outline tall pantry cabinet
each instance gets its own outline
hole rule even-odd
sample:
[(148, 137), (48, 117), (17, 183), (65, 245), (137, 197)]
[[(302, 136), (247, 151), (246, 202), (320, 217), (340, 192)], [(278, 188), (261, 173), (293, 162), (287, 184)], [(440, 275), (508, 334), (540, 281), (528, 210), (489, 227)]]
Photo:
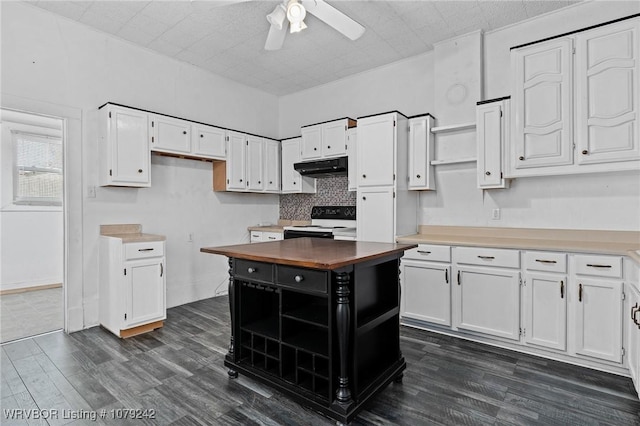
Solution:
[(407, 174), (408, 156), (408, 118), (396, 111), (387, 113), (358, 118), (357, 184), (357, 239), (361, 241), (384, 242), (393, 243), (398, 235), (412, 234), (416, 232), (417, 224), (417, 193), (408, 190)]

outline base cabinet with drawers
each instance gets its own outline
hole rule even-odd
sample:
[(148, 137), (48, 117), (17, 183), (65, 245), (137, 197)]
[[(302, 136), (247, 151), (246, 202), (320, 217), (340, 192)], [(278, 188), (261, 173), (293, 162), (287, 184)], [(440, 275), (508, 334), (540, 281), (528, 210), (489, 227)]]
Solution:
[(99, 281), (100, 301), (99, 317), (101, 325), (119, 337), (128, 337), (161, 327), (166, 317), (166, 288), (165, 241), (133, 242), (124, 242), (119, 238), (102, 235), (100, 239)]
[(284, 236), (283, 232), (263, 231), (257, 231), (253, 230), (255, 231), (250, 231), (250, 242), (252, 243), (270, 241), (274, 241), (283, 240)]
[(401, 264), (401, 324), (473, 339), (496, 345), (617, 373), (622, 375), (628, 370), (637, 375), (640, 370), (637, 360), (640, 350), (639, 335), (630, 333), (635, 328), (640, 334), (640, 297), (636, 306), (624, 300), (634, 296), (624, 291), (630, 278), (623, 268), (623, 256), (475, 247), (452, 247), (443, 245), (419, 244), (418, 248), (406, 252)]

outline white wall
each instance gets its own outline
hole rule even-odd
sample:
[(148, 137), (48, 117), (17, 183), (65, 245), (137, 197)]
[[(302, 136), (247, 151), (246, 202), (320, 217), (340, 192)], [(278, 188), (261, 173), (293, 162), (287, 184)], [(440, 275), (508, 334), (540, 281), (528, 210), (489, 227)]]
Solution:
[[(475, 163), (444, 165), (436, 167), (436, 192), (421, 192), (418, 216), (421, 224), (445, 225), (587, 229), (640, 230), (640, 176), (637, 172), (516, 179), (510, 189), (482, 191), (476, 188)], [(282, 136), (290, 136), (299, 133), (298, 126), (344, 116), (356, 116), (397, 109), (408, 115), (433, 111), (434, 58), (431, 51), (419, 56), (305, 91), (282, 97), (280, 101), (280, 131)], [(586, 2), (555, 13), (548, 14), (484, 35), (484, 78), (486, 99), (509, 95), (510, 60), (509, 47), (563, 33), (640, 12), (640, 2)], [(490, 220), (492, 208), (501, 208), (502, 220)], [(475, 152), (464, 152), (459, 157), (475, 157)]]
[[(141, 223), (145, 232), (167, 235), (167, 302), (172, 306), (212, 295), (224, 289), (228, 266), (225, 258), (198, 253), (201, 246), (248, 242), (247, 226), (260, 222), (275, 222), (278, 217), (278, 197), (273, 195), (214, 193), (211, 189), (211, 164), (195, 161), (153, 157), (151, 173), (153, 187), (144, 189), (98, 188), (96, 199), (86, 198), (87, 187), (97, 184), (96, 166), (97, 162), (96, 141), (89, 139), (87, 112), (109, 101), (273, 137), (278, 135), (278, 102), (275, 96), (241, 85), (120, 40), (21, 2), (2, 2), (2, 76), (1, 85), (3, 106), (67, 117), (66, 168), (68, 186), (67, 201), (68, 264), (67, 277), (68, 329), (72, 331), (97, 324), (98, 302), (98, 237), (100, 224), (121, 223)], [(186, 243), (189, 232), (194, 234), (194, 243)]]

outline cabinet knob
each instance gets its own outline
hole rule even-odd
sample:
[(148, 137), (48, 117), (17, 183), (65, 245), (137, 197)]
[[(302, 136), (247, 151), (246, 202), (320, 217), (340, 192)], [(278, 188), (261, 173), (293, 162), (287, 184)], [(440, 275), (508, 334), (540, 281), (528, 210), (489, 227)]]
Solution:
[(304, 277), (300, 275), (296, 275), (294, 278), (295, 281), (299, 283), (303, 281), (304, 279)]
[(588, 154), (588, 150), (583, 150), (582, 153), (583, 155), (587, 155)]
[(243, 182), (243, 179), (238, 180), (241, 182)]
[(417, 176), (416, 174), (416, 178), (420, 179), (421, 177), (422, 176), (418, 174)]
[(296, 185), (298, 183), (294, 181), (293, 184)]
[(186, 135), (187, 133), (186, 129), (184, 132), (183, 130), (183, 134)]
[(202, 134), (200, 134), (200, 137), (202, 138), (205, 136)]
[(143, 171), (143, 169), (138, 169), (138, 173), (142, 173)]
[(486, 171), (485, 174), (485, 175), (490, 176), (491, 174), (491, 172), (490, 171)]
[(362, 177), (365, 178), (366, 178), (366, 174), (363, 174)]
[(366, 197), (364, 196), (361, 198), (364, 200), (366, 200)]
[(519, 159), (521, 161), (525, 160), (524, 159), (524, 156), (520, 156)]
[(327, 146), (328, 149), (332, 148), (330, 147), (332, 146)]
[(256, 269), (252, 267), (249, 267), (247, 270), (247, 272), (251, 274), (252, 273), (256, 272)]
[(261, 184), (261, 181), (258, 181), (258, 184)]
[(269, 181), (270, 186), (272, 183), (273, 185), (273, 181)]
[(314, 147), (314, 151), (317, 151), (317, 148)]

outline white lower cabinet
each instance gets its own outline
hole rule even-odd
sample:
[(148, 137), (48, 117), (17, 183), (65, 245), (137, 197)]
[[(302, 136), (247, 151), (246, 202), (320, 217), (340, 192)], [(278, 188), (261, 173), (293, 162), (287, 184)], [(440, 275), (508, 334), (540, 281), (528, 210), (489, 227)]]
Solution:
[(477, 332), (513, 340), (519, 340), (520, 332), (520, 272), (505, 269), (464, 266), (456, 266), (456, 285), (454, 285), (454, 299), (457, 306), (457, 311), (454, 317), (454, 326), (459, 329)]
[(166, 319), (166, 286), (165, 249), (164, 241), (125, 242), (120, 238), (108, 236), (100, 236), (100, 261), (99, 282), (100, 302), (99, 317), (101, 325), (119, 337), (126, 337), (148, 331), (162, 326), (162, 321)]
[(525, 315), (523, 333), (526, 344), (565, 351), (567, 347), (566, 333), (567, 329), (567, 281), (566, 276), (556, 274), (538, 273), (526, 273), (523, 286), (524, 292), (523, 306)]
[(625, 310), (624, 321), (627, 325), (628, 356), (627, 356), (629, 371), (635, 386), (636, 391), (640, 396), (640, 290), (632, 284), (626, 286), (627, 300), (627, 306)]
[(403, 321), (410, 320), (417, 320), (443, 326), (451, 326), (451, 250), (449, 246), (439, 245), (419, 244), (417, 248), (406, 251), (401, 261), (401, 317)]
[(357, 210), (358, 214), (357, 235), (358, 241), (381, 242), (391, 242), (395, 240), (394, 187), (377, 187), (375, 188), (363, 188), (358, 190), (357, 197)]
[(261, 231), (257, 231), (253, 230), (255, 231), (250, 231), (250, 243), (263, 242), (283, 240), (284, 236), (285, 235), (281, 232)]

